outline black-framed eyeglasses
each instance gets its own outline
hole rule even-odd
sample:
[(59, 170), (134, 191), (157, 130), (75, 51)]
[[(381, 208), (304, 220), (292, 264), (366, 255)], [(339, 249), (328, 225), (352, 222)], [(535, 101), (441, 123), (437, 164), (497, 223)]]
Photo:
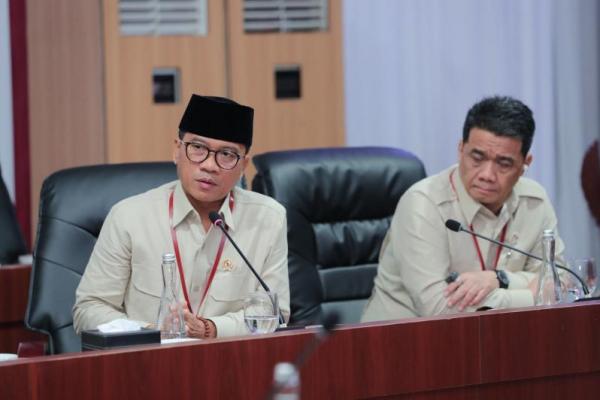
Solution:
[(208, 159), (211, 153), (214, 153), (215, 162), (221, 169), (230, 170), (235, 168), (242, 156), (233, 151), (225, 149), (216, 150), (212, 150), (207, 146), (201, 143), (192, 141), (188, 142), (181, 140), (180, 141), (185, 147), (186, 157), (192, 162), (197, 163), (201, 163)]

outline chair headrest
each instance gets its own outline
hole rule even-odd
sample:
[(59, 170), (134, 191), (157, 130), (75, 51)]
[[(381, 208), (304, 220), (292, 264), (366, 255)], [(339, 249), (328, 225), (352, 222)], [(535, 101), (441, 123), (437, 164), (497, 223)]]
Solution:
[(253, 182), (253, 189), (273, 197), (289, 209), (297, 210), (313, 223), (334, 222), (352, 219), (356, 220), (381, 218), (389, 216), (389, 211), (394, 209), (399, 198), (404, 191), (415, 182), (425, 176), (424, 166), (417, 157), (410, 153), (399, 149), (380, 147), (347, 147), (318, 149), (296, 150), (267, 153), (254, 156), (253, 161), (257, 169), (257, 174)]

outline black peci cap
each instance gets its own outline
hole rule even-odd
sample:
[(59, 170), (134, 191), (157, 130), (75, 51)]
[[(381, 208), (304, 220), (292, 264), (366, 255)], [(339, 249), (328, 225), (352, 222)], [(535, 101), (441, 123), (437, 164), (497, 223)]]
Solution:
[(253, 119), (254, 109), (237, 103), (229, 99), (221, 97), (203, 96), (193, 94), (189, 101), (178, 128), (182, 131), (191, 133), (210, 138), (243, 144), (248, 150), (252, 144), (253, 128)]

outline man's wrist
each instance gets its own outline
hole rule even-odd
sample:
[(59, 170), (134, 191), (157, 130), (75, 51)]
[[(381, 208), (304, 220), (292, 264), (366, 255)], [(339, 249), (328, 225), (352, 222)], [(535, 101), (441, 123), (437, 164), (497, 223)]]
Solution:
[(484, 270), (486, 271), (481, 271), (481, 273), (485, 278), (487, 280), (486, 283), (489, 282), (491, 286), (492, 290), (498, 288), (499, 288), (499, 283), (495, 270)]
[(207, 338), (216, 338), (217, 334), (217, 329), (215, 324), (212, 320), (201, 318), (202, 322), (204, 323), (205, 329), (204, 337)]
[(495, 270), (496, 277), (498, 285), (499, 288), (504, 289), (508, 289), (509, 285), (509, 281), (508, 276), (505, 271), (501, 270)]

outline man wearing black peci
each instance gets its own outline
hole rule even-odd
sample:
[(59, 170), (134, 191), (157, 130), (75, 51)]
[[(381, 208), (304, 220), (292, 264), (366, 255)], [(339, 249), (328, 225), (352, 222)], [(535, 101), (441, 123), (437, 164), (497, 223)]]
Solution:
[(234, 336), (247, 333), (243, 313), (243, 299), (248, 293), (262, 290), (241, 257), (217, 226), (212, 225), (209, 214), (218, 210), (228, 231), (262, 278), (277, 295), (284, 320), (289, 318), (289, 289), (287, 265), (287, 230), (285, 208), (271, 198), (239, 188), (236, 184), (242, 176), (249, 159), (248, 152), (252, 143), (253, 110), (228, 99), (192, 95), (179, 126), (179, 135), (173, 142), (173, 156), (179, 179), (139, 195), (121, 201), (113, 207), (106, 219), (76, 294), (74, 310), (74, 326), (77, 332), (117, 319), (134, 320), (145, 326), (156, 324), (163, 282), (160, 259), (166, 253), (176, 254), (181, 286), (180, 298), (185, 300), (185, 318), (187, 335), (194, 337)]

